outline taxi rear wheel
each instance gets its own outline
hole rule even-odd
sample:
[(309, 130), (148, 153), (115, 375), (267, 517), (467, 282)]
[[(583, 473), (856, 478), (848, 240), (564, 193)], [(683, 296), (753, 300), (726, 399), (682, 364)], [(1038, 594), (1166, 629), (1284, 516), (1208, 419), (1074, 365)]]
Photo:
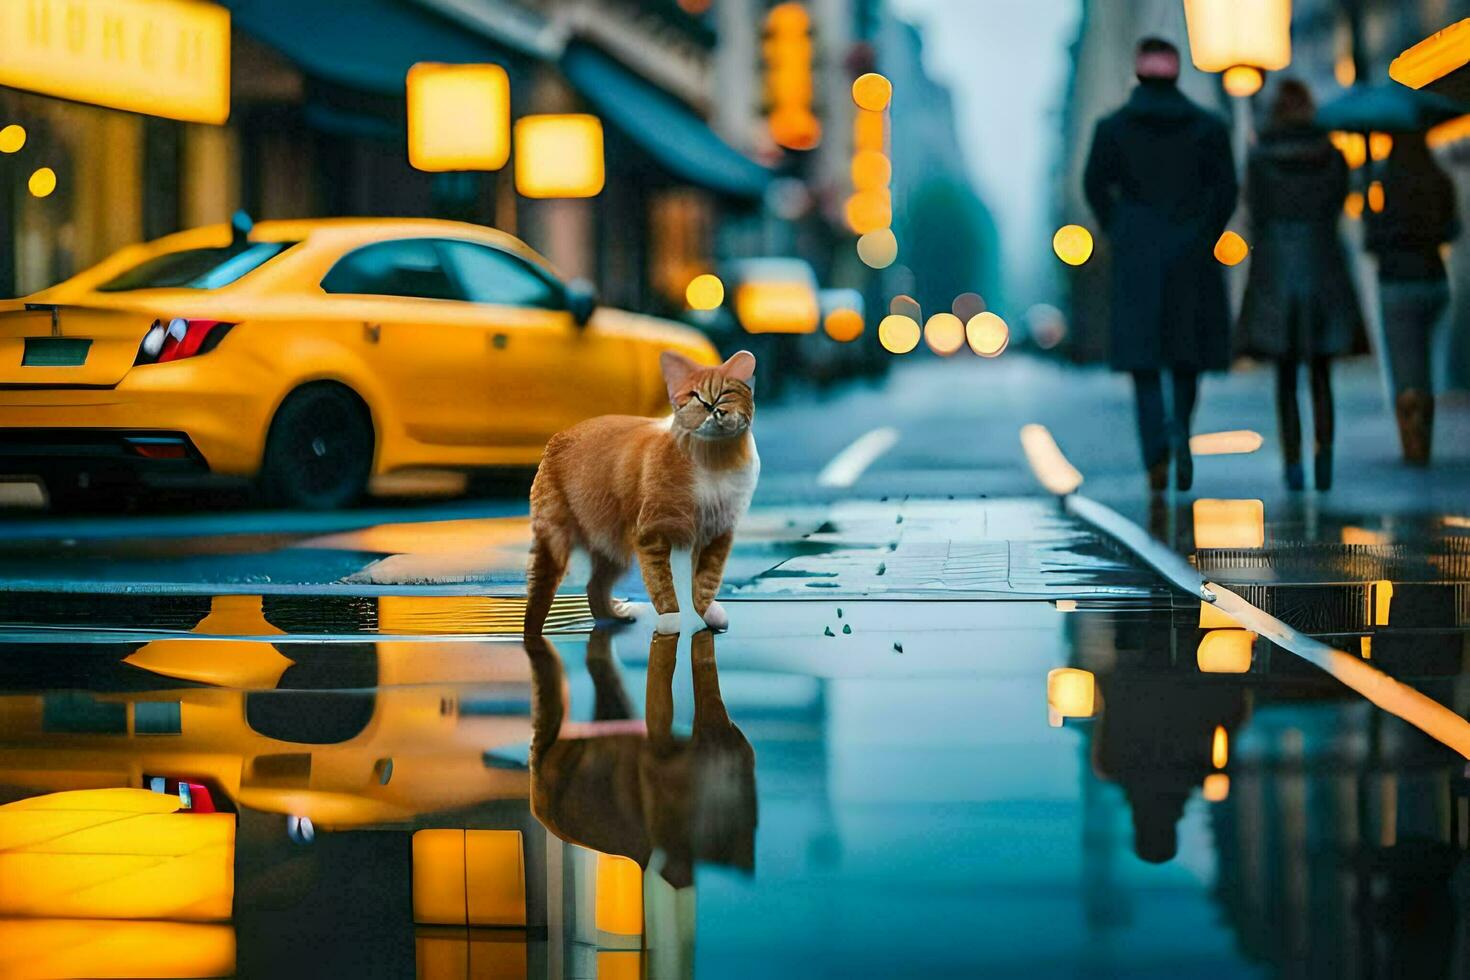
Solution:
[(317, 383), (295, 390), (279, 408), (268, 434), (260, 484), (268, 502), (282, 506), (316, 510), (341, 508), (355, 502), (365, 489), (373, 461), (374, 436), (370, 415), (360, 400), (348, 388), (332, 383)]

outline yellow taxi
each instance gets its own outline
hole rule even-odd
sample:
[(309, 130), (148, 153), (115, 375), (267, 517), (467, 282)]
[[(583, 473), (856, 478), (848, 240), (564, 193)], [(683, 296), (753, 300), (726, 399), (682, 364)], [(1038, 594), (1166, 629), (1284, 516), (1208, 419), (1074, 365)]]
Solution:
[(253, 479), (276, 503), (305, 508), (334, 508), (354, 501), (374, 475), (419, 468), (534, 466), (551, 434), (599, 413), (661, 414), (668, 410), (658, 353), (671, 348), (702, 363), (719, 363), (716, 351), (702, 334), (674, 323), (598, 306), (589, 283), (559, 277), (545, 260), (511, 235), (471, 224), (419, 219), (335, 219), (251, 222), (241, 214), (232, 224), (194, 229), (131, 247), (62, 283), (23, 299), (0, 303), (0, 474), (40, 477), (53, 501), (65, 502), (120, 478), (156, 485), (220, 478)]

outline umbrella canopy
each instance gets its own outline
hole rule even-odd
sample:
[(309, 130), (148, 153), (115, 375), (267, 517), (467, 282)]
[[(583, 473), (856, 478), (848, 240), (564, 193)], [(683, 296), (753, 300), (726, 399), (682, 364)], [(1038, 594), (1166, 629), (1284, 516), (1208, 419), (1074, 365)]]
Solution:
[(1345, 93), (1320, 107), (1315, 120), (1321, 128), (1329, 130), (1395, 132), (1417, 132), (1470, 112), (1469, 106), (1437, 94), (1410, 89), (1396, 83), (1354, 85)]

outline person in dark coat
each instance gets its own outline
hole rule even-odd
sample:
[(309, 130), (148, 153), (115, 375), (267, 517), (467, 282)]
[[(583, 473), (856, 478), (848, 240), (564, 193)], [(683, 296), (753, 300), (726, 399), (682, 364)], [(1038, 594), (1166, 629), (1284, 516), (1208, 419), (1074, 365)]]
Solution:
[(1377, 256), (1385, 357), (1393, 390), (1403, 456), (1410, 465), (1427, 466), (1430, 457), (1434, 406), (1430, 364), (1433, 336), (1449, 303), (1449, 290), (1441, 246), (1459, 236), (1455, 189), (1449, 177), (1432, 158), (1422, 133), (1396, 135), (1384, 172), (1382, 210), (1367, 214), (1366, 248)]
[(1312, 126), (1316, 108), (1309, 90), (1297, 80), (1284, 80), (1278, 88), (1268, 124), (1248, 161), (1246, 196), (1253, 227), (1253, 254), (1236, 338), (1242, 353), (1276, 362), (1278, 421), (1286, 484), (1293, 490), (1304, 489), (1300, 417), (1297, 394), (1300, 365), (1309, 365), (1315, 438), (1314, 455), (1315, 488), (1326, 491), (1331, 485), (1334, 412), (1331, 384), (1331, 358), (1366, 349), (1363, 319), (1338, 227), (1348, 190), (1348, 166), (1325, 134)]
[[(1193, 470), (1188, 441), (1200, 372), (1228, 369), (1230, 358), (1230, 316), (1222, 269), (1212, 251), (1235, 207), (1238, 189), (1226, 125), (1178, 91), (1179, 51), (1167, 41), (1150, 37), (1139, 44), (1134, 65), (1139, 82), (1125, 106), (1098, 122), (1084, 176), (1084, 189), (1089, 203), (1112, 246), (1112, 367), (1133, 373), (1141, 448), (1153, 490), (1164, 490), (1172, 448), (1177, 487), (1190, 489)], [(1166, 415), (1161, 374), (1164, 369), (1172, 374), (1172, 413)]]

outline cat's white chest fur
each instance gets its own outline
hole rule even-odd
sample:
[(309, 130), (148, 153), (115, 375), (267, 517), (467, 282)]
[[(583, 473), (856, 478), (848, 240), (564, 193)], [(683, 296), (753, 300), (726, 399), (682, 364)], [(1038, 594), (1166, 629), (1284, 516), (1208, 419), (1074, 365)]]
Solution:
[(723, 470), (710, 470), (703, 467), (697, 468), (695, 476), (695, 499), (698, 511), (698, 523), (701, 539), (706, 541), (734, 529), (749, 507), (760, 474), (760, 459), (752, 436), (750, 440), (749, 460), (743, 467)]

